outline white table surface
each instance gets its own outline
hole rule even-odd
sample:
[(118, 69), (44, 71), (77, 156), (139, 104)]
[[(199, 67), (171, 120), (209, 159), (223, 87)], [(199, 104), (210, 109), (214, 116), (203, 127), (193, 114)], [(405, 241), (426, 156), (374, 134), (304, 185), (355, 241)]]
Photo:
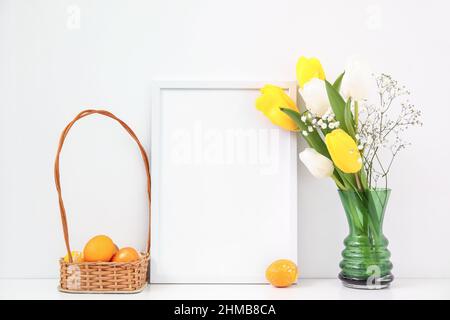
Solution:
[(368, 299), (372, 300), (381, 299), (450, 299), (450, 279), (395, 279), (390, 288), (382, 290), (356, 290), (343, 287), (338, 279), (300, 279), (297, 285), (287, 288), (280, 289), (265, 285), (209, 285), (151, 284), (142, 292), (138, 294), (70, 294), (62, 293), (57, 290), (58, 281), (54, 279), (0, 279), (0, 299), (146, 299), (150, 300), (179, 299), (205, 300), (210, 299), (262, 300), (267, 299), (297, 299), (301, 300), (316, 299)]

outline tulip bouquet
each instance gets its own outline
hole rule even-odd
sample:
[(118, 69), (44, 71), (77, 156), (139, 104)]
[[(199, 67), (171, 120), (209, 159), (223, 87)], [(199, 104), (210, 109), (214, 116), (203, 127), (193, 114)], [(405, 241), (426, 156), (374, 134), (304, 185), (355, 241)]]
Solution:
[[(304, 103), (301, 110), (281, 88), (271, 85), (265, 85), (261, 90), (261, 95), (256, 102), (257, 109), (261, 111), (276, 125), (284, 129), (298, 132), (309, 146), (299, 154), (299, 158), (313, 175), (318, 178), (332, 177), (336, 185), (349, 222), (350, 234), (344, 242), (346, 246), (341, 264), (342, 271), (339, 276), (346, 286), (362, 288), (379, 288), (388, 286), (393, 278), (391, 271), (390, 253), (387, 249), (387, 241), (382, 232), (382, 222), (390, 191), (387, 186), (388, 174), (399, 151), (405, 148), (408, 144), (403, 138), (403, 132), (410, 127), (420, 125), (420, 113), (406, 98), (410, 93), (389, 76), (385, 74), (374, 77), (366, 63), (354, 60), (349, 63), (343, 73), (339, 75), (335, 81), (329, 83), (319, 59), (302, 57), (297, 62), (297, 77), (300, 95)], [(377, 89), (378, 104), (371, 104), (367, 98), (372, 87)], [(393, 110), (395, 105), (400, 106), (400, 110)], [(369, 279), (373, 280), (377, 283), (368, 283)]]

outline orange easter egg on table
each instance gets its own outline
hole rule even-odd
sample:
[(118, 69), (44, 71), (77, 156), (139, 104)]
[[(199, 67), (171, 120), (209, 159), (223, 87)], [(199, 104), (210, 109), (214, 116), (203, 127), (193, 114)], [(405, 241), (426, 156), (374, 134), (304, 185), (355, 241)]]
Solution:
[(98, 235), (89, 240), (85, 246), (83, 251), (84, 261), (89, 262), (106, 262), (110, 261), (112, 257), (117, 251), (116, 247), (112, 240), (108, 236), (104, 235)]
[(298, 269), (295, 263), (289, 260), (284, 259), (274, 261), (267, 269), (266, 272), (266, 278), (273, 286), (278, 287), (287, 287), (295, 283), (298, 277)]
[(121, 249), (113, 256), (111, 261), (114, 262), (130, 262), (135, 261), (140, 259), (140, 254), (134, 248), (128, 247), (126, 247)]

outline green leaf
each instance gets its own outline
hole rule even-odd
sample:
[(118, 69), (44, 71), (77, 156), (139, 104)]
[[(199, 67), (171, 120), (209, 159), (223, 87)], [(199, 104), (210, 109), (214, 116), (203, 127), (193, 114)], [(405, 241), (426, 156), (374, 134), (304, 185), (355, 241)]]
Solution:
[(337, 168), (334, 169), (337, 171), (344, 182), (346, 186), (355, 191), (358, 191), (358, 189), (356, 185), (355, 179), (353, 174), (344, 173), (344, 172)]
[(367, 175), (364, 168), (362, 168), (360, 172), (361, 179), (361, 183), (362, 183), (364, 189), (368, 189), (368, 186)]
[(307, 142), (309, 146), (313, 148), (318, 152), (327, 157), (330, 158), (328, 150), (325, 144), (320, 135), (316, 131), (310, 132), (307, 129), (308, 125), (304, 123), (301, 119), (301, 114), (294, 110), (287, 108), (280, 108), (283, 112), (289, 116), (296, 124), (301, 131), (307, 130), (308, 134), (309, 135), (305, 136), (300, 132), (300, 134)]
[(349, 98), (345, 106), (344, 115), (345, 126), (346, 126), (348, 134), (354, 139), (355, 139), (356, 132), (355, 131), (355, 124), (351, 110), (351, 99)]
[(333, 86), (336, 90), (337, 91), (339, 92), (340, 90), (343, 77), (344, 77), (345, 71), (344, 72), (340, 74), (333, 84)]
[(325, 79), (326, 88), (329, 101), (336, 118), (340, 123), (341, 125), (340, 127), (348, 133), (345, 122), (345, 106), (346, 104), (344, 100), (336, 89), (326, 80)]
[(289, 116), (294, 123), (298, 126), (300, 130), (307, 130), (307, 126), (301, 119), (301, 114), (298, 112), (294, 110), (287, 108), (283, 108), (283, 107), (279, 109)]

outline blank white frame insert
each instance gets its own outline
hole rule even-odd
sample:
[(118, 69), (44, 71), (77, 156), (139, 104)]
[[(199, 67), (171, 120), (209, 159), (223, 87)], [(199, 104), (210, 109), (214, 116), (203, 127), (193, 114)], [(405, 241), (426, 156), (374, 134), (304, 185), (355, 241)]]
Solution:
[[(151, 142), (152, 200), (152, 232), (151, 283), (266, 283), (265, 269), (274, 260), (284, 258), (297, 262), (297, 139), (295, 133), (279, 129), (255, 108), (255, 101), (266, 82), (222, 82), (167, 81), (155, 82), (152, 88), (152, 137)], [(271, 82), (280, 87), (296, 102), (296, 82)]]

